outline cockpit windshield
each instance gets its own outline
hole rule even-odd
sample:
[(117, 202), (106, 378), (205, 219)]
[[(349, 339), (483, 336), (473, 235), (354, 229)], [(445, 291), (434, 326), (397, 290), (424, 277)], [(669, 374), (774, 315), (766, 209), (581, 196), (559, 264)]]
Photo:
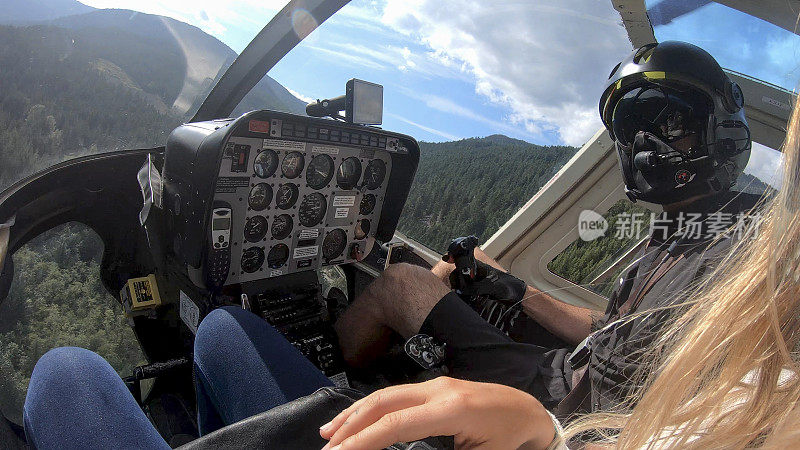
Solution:
[(800, 81), (800, 66), (797, 61), (800, 54), (800, 36), (794, 33), (766, 21), (719, 3), (707, 0), (646, 0), (648, 14), (658, 41), (677, 40), (693, 43), (710, 52), (724, 68), (744, 74), (791, 91), (795, 91)]

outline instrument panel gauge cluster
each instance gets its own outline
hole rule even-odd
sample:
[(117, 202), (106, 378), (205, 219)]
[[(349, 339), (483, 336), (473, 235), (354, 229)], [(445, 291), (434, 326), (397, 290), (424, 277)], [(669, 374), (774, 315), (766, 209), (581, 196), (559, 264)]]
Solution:
[(214, 200), (231, 204), (233, 223), (231, 234), (232, 252), (230, 271), (226, 284), (242, 283), (330, 265), (352, 262), (357, 255), (368, 250), (382, 210), (392, 163), (391, 151), (350, 144), (322, 144), (294, 139), (279, 139), (267, 136), (255, 137), (250, 133), (243, 136), (234, 135), (228, 138), (227, 147), (250, 150), (236, 153), (240, 156), (233, 172), (233, 164), (220, 164)]

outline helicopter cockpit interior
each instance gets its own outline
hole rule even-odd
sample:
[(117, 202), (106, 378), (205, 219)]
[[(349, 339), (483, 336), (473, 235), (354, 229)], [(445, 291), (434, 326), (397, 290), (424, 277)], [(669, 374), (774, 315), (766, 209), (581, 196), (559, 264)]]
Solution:
[[(146, 359), (122, 377), (167, 442), (178, 446), (198, 436), (192, 379), (193, 340), (200, 322), (210, 311), (226, 305), (248, 309), (276, 328), (333, 382), (368, 392), (389, 385), (423, 379), (431, 375), (403, 353), (401, 342), (373, 368), (353, 370), (343, 360), (332, 324), (350, 302), (391, 263), (407, 262), (429, 268), (441, 259), (442, 252), (401, 233), (398, 228), (424, 157), (424, 146), (410, 135), (382, 129), (385, 95), (401, 86), (383, 86), (354, 77), (329, 99), (309, 102), (304, 115), (262, 106), (233, 114), (244, 98), (283, 57), (350, 1), (346, 0), (291, 0), (218, 77), (193, 116), (174, 126), (160, 146), (71, 157), (12, 184), (0, 196), (0, 301), (8, 297), (16, 276), (15, 254), (48, 230), (73, 222), (81, 223), (98, 235), (103, 247), (99, 275), (101, 286), (115, 298)], [(484, 241), (482, 249), (527, 283), (572, 304), (602, 309), (607, 299), (606, 283), (616, 277), (646, 242), (642, 237), (631, 237), (576, 278), (566, 275), (558, 257), (590, 243), (579, 242), (578, 218), (585, 209), (604, 214), (626, 199), (611, 139), (603, 129), (562, 160), (545, 183)], [(682, 15), (710, 3), (752, 16), (797, 37), (780, 0), (757, 5), (732, 0), (712, 2), (611, 0), (633, 48), (661, 39), (657, 34)], [(753, 139), (769, 149), (780, 149), (794, 96), (789, 90), (736, 71), (727, 72), (743, 88)], [(12, 447), (25, 445), (21, 426), (6, 418), (0, 426), (0, 438)], [(656, 205), (638, 203), (644, 212), (661, 211)], [(687, 8), (669, 9), (670, 3)]]

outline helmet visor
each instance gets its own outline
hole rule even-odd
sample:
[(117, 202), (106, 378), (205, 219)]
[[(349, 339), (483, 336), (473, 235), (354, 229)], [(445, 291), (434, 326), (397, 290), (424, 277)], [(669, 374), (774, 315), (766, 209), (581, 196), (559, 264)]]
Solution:
[(649, 85), (628, 91), (616, 104), (612, 116), (612, 129), (617, 140), (625, 146), (631, 145), (637, 133), (641, 131), (651, 133), (666, 143), (689, 142), (687, 150), (702, 142), (701, 138), (707, 124), (710, 111), (709, 101), (704, 94), (690, 89), (682, 90), (656, 85)]

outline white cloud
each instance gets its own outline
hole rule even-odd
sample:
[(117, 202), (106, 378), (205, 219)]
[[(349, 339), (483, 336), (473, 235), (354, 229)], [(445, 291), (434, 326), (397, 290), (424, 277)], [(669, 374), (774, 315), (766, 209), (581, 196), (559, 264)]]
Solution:
[(319, 52), (334, 62), (363, 67), (375, 70), (413, 72), (418, 75), (428, 78), (464, 78), (462, 73), (442, 63), (432, 52), (424, 53), (414, 52), (406, 46), (387, 44), (375, 45), (371, 43), (324, 41), (312, 35), (305, 47)]
[(304, 95), (287, 87), (284, 86), (290, 94), (291, 94), (297, 98), (307, 103), (309, 103), (315, 100), (312, 97)]
[(566, 144), (579, 145), (583, 143), (601, 126), (597, 111), (597, 103), (605, 80), (612, 67), (630, 51), (631, 47), (618, 14), (607, 1), (589, 0), (552, 0), (511, 2), (456, 0), (445, 2), (437, 0), (387, 0), (381, 17), (385, 24), (429, 47), (441, 63), (451, 67), (457, 67), (473, 76), (477, 93), (510, 109), (509, 119), (537, 136), (546, 131), (556, 131)]
[(411, 98), (421, 101), (429, 108), (442, 112), (462, 117), (471, 121), (483, 123), (500, 132), (515, 135), (520, 134), (520, 131), (528, 137), (534, 137), (534, 133), (527, 132), (507, 123), (491, 119), (471, 109), (456, 103), (448, 98), (437, 95), (420, 93), (407, 88), (402, 87), (397, 90)]
[(783, 154), (776, 150), (753, 141), (750, 159), (747, 165), (743, 171), (758, 178), (776, 189), (780, 189), (782, 181), (782, 174), (781, 170), (783, 158)]
[(445, 139), (450, 141), (457, 140), (461, 139), (461, 137), (430, 127), (414, 122), (406, 118), (396, 114), (390, 113), (386, 115), (418, 128), (422, 130), (439, 136)]

